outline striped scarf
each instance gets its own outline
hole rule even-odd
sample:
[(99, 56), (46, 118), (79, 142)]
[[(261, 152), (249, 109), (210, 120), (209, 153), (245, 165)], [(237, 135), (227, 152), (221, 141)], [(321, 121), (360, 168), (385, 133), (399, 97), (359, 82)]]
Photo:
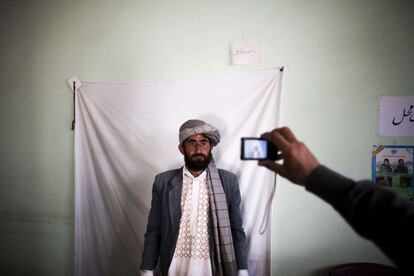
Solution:
[(230, 276), (237, 275), (237, 265), (236, 263), (232, 236), (227, 203), (221, 180), (213, 158), (212, 158), (208, 167), (208, 174), (207, 178), (209, 190), (210, 206), (213, 230), (214, 246), (217, 264), (217, 275), (222, 276)]

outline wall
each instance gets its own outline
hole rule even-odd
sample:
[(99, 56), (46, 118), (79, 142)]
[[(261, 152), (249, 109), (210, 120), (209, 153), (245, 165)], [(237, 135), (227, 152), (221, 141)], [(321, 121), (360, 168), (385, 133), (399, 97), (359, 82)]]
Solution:
[[(66, 80), (77, 73), (83, 80), (105, 82), (139, 82), (206, 78), (233, 72), (247, 71), (284, 65), (285, 70), (281, 116), (283, 125), (289, 125), (309, 146), (323, 163), (353, 178), (370, 178), (370, 149), (372, 144), (413, 144), (413, 138), (378, 137), (377, 133), (378, 115), (378, 95), (414, 95), (414, 87), (411, 68), (414, 61), (414, 38), (411, 33), (414, 28), (413, 5), (410, 1), (328, 1), (290, 1), (268, 0), (254, 1), (142, 1), (21, 1), (1, 0), (0, 5), (0, 130), (0, 153), (3, 157), (0, 162), (0, 275), (73, 275), (74, 211), (73, 164), (73, 134), (70, 128), (72, 117), (72, 96)], [(279, 179), (274, 205), (272, 257), (274, 275), (318, 275), (326, 266), (351, 261), (390, 262), (371, 242), (361, 239), (329, 206), (301, 188)], [(263, 41), (265, 50), (265, 62), (259, 66), (228, 66), (228, 42), (242, 37)]]

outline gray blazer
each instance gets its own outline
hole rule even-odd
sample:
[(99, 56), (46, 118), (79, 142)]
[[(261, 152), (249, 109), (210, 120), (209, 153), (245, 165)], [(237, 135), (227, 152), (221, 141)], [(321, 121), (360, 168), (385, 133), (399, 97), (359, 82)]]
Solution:
[[(170, 264), (172, 260), (178, 236), (181, 213), (181, 208), (180, 204), (183, 178), (182, 168), (174, 170), (167, 171), (157, 175), (155, 178), (152, 191), (152, 200), (148, 218), (147, 230), (145, 235), (144, 248), (141, 265), (141, 270), (152, 270), (156, 267), (158, 256), (160, 259), (160, 268), (163, 275), (167, 275)], [(231, 172), (219, 169), (219, 173), (226, 196), (236, 259), (238, 269), (247, 269), (247, 255), (246, 236), (242, 227), (242, 218), (240, 212), (240, 205), (241, 199), (237, 177)]]

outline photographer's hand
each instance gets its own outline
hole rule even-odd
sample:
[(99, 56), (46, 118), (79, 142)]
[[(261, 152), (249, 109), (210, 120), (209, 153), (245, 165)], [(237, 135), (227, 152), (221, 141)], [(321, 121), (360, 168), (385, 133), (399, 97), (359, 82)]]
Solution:
[(286, 178), (292, 182), (300, 185), (305, 186), (308, 178), (312, 171), (319, 166), (319, 162), (310, 151), (303, 143), (298, 141), (292, 131), (286, 127), (274, 129), (274, 131), (264, 133), (260, 136), (270, 141), (278, 147), (281, 152), (279, 160), (283, 159), (283, 164), (267, 160), (263, 161), (259, 161), (259, 166), (263, 166), (273, 171)]

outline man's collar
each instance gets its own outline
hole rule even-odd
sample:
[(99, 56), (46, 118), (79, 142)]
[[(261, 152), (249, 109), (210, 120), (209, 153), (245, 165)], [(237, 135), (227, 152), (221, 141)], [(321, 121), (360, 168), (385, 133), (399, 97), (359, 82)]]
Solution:
[(185, 176), (189, 177), (193, 180), (206, 178), (207, 170), (205, 169), (199, 176), (195, 177), (191, 174), (191, 173), (184, 164), (183, 171), (183, 177)]

